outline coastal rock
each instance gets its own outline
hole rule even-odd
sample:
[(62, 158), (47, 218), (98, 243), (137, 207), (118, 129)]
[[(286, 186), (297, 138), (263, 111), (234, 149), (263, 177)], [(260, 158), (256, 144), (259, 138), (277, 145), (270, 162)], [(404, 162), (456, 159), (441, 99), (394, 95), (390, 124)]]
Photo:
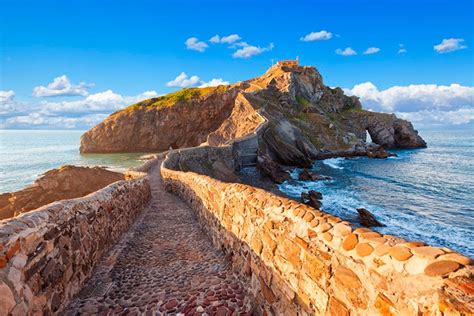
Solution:
[(360, 224), (366, 227), (376, 227), (385, 226), (375, 218), (375, 217), (371, 212), (364, 208), (357, 208), (357, 211), (359, 215), (359, 220)]
[(301, 198), (302, 202), (313, 207), (313, 208), (320, 209), (321, 205), (322, 205), (321, 201), (323, 197), (321, 193), (317, 191), (311, 190), (306, 193), (304, 192), (301, 193)]
[(274, 182), (280, 184), (287, 180), (291, 179), (291, 175), (279, 164), (272, 160), (268, 157), (264, 156), (258, 156), (257, 161), (257, 168), (262, 176), (266, 177), (270, 179)]
[(314, 181), (327, 180), (331, 180), (332, 178), (327, 176), (323, 176), (315, 173), (305, 168), (304, 168), (302, 172), (299, 175), (299, 180), (306, 181)]
[(395, 115), (365, 111), (357, 97), (345, 95), (341, 88), (331, 88), (325, 85), (322, 77), (315, 67), (277, 64), (258, 77), (231, 85), (215, 87), (185, 89), (163, 96), (139, 102), (113, 114), (82, 136), (80, 149), (82, 153), (101, 152), (161, 152), (167, 150), (201, 145), (222, 146), (228, 144), (232, 139), (251, 134), (262, 124), (262, 116), (268, 121), (260, 135), (258, 153), (281, 165), (310, 168), (315, 159), (358, 156), (386, 157), (381, 148), (375, 153), (366, 142), (367, 131), (375, 143), (385, 148), (412, 148), (423, 147), (427, 145), (408, 121), (398, 119)]
[(48, 171), (39, 178), (31, 185), (19, 191), (8, 193), (0, 194), (0, 219), (10, 218), (25, 212), (28, 212), (55, 201), (72, 198), (81, 197), (98, 190), (114, 182), (125, 179), (125, 175), (98, 167), (92, 167), (94, 168), (71, 166), (70, 165)]
[(388, 158), (389, 157), (393, 157), (397, 155), (392, 153), (391, 153), (386, 150), (381, 146), (376, 146), (376, 148), (367, 150), (367, 157), (371, 158), (384, 159)]

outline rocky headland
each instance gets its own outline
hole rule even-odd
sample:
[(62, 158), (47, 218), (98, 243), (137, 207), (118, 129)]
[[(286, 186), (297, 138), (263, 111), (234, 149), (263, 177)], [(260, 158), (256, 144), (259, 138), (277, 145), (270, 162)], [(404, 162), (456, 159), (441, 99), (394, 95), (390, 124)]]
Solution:
[(50, 203), (61, 200), (81, 197), (96, 191), (114, 182), (125, 179), (125, 175), (121, 173), (111, 171), (98, 167), (82, 167), (66, 165), (57, 169), (50, 170), (42, 175), (31, 185), (19, 191), (0, 194), (0, 220), (17, 216), (20, 214), (31, 211)]
[[(233, 139), (251, 133), (266, 120), (266, 125), (259, 142), (257, 162), (266, 162), (261, 169), (268, 173), (277, 172), (273, 177), (281, 181), (285, 176), (271, 162), (288, 166), (309, 167), (313, 160), (334, 157), (367, 156), (377, 158), (387, 157), (386, 149), (397, 148), (415, 148), (426, 147), (426, 143), (418, 134), (410, 122), (398, 118), (393, 114), (377, 113), (364, 110), (358, 98), (346, 96), (341, 88), (330, 88), (323, 83), (322, 77), (315, 67), (276, 64), (260, 77), (230, 85), (204, 88), (188, 88), (163, 96), (139, 102), (113, 114), (82, 136), (80, 151), (84, 153), (133, 152), (157, 152), (200, 145), (223, 146)], [(374, 143), (366, 143), (367, 132)]]

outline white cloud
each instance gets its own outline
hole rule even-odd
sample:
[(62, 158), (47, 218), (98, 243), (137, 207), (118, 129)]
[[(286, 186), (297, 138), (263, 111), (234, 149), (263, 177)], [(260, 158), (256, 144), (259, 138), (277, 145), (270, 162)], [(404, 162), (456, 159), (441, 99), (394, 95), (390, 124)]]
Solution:
[(442, 125), (457, 125), (466, 124), (474, 122), (474, 108), (461, 108), (461, 109), (450, 111), (436, 111), (438, 110), (430, 111), (426, 110), (417, 112), (396, 112), (396, 115), (401, 118), (408, 120), (419, 126)]
[(199, 86), (200, 88), (209, 87), (217, 86), (222, 85), (228, 85), (229, 83), (229, 82), (224, 80), (221, 78), (214, 78), (208, 82), (204, 82)]
[(380, 52), (380, 48), (376, 47), (369, 47), (365, 52), (364, 50), (364, 55), (376, 54), (376, 53)]
[(219, 43), (228, 44), (232, 44), (242, 39), (241, 38), (238, 34), (233, 34), (226, 36), (220, 37), (220, 36), (216, 34), (216, 35), (210, 38), (209, 41), (210, 42), (215, 44)]
[(65, 129), (88, 128), (97, 124), (103, 120), (109, 115), (105, 114), (91, 114), (78, 117), (73, 117), (50, 115), (36, 112), (25, 115), (8, 118), (4, 124), (0, 122), (0, 126), (9, 127), (14, 126), (17, 128), (54, 128)]
[(219, 43), (220, 41), (220, 36), (216, 34), (216, 35), (210, 38), (209, 41), (209, 42), (214, 43)]
[(274, 46), (273, 43), (272, 43), (266, 47), (253, 46), (248, 44), (244, 42), (243, 42), (239, 45), (243, 47), (235, 51), (232, 56), (235, 58), (249, 58), (253, 56), (258, 55), (266, 51), (268, 51), (272, 50)]
[(398, 54), (403, 54), (407, 53), (407, 50), (404, 46), (404, 44), (399, 44), (399, 47)]
[(158, 96), (158, 94), (154, 91), (147, 91), (135, 96), (125, 96), (115, 93), (111, 90), (108, 90), (90, 95), (84, 99), (76, 101), (50, 102), (41, 102), (40, 104), (42, 113), (55, 113), (59, 112), (64, 113), (74, 113), (109, 112), (119, 110), (128, 105), (147, 99)]
[(304, 41), (306, 42), (311, 41), (328, 40), (332, 38), (333, 36), (334, 35), (330, 32), (323, 30), (322, 30), (318, 32), (312, 32), (300, 38), (300, 41)]
[(196, 75), (189, 77), (188, 76), (185, 72), (181, 72), (181, 74), (177, 76), (174, 80), (170, 81), (166, 84), (166, 86), (171, 87), (179, 87), (183, 88), (192, 87), (206, 87), (222, 85), (227, 85), (230, 83), (227, 81), (225, 81), (221, 78), (214, 78), (208, 82), (203, 81)]
[(13, 111), (17, 109), (14, 108), (17, 108), (19, 104), (14, 100), (15, 96), (15, 92), (12, 90), (0, 90), (0, 115), (8, 113)]
[(69, 96), (86, 96), (89, 94), (88, 89), (93, 85), (82, 82), (77, 85), (72, 84), (69, 79), (65, 74), (61, 76), (57, 77), (50, 83), (46, 86), (38, 86), (33, 89), (33, 96), (38, 97), (46, 97)]
[(339, 48), (335, 50), (336, 54), (344, 56), (350, 56), (357, 55), (357, 52), (350, 47), (348, 47), (343, 50)]
[(171, 87), (194, 87), (199, 85), (201, 81), (199, 77), (195, 75), (188, 77), (188, 76), (185, 72), (181, 72), (181, 74), (179, 75), (173, 80), (166, 83), (166, 86)]
[(443, 39), (441, 43), (437, 45), (433, 46), (434, 50), (439, 53), (445, 53), (452, 52), (458, 50), (465, 49), (468, 47), (464, 45), (463, 46), (464, 39), (456, 38), (452, 38), (448, 39)]
[(197, 40), (199, 39), (195, 37), (190, 37), (192, 38), (188, 38), (185, 42), (187, 49), (194, 50), (200, 52), (204, 52), (208, 47), (208, 46), (205, 42)]
[(379, 90), (372, 82), (366, 82), (354, 86), (352, 89), (344, 89), (345, 93), (349, 95), (355, 95), (360, 98), (364, 108), (377, 111), (396, 113), (403, 117), (409, 118), (415, 121), (425, 121), (425, 124), (432, 122), (456, 124), (466, 123), (473, 120), (474, 104), (474, 87), (464, 86), (457, 84), (445, 85), (427, 84), (423, 84), (403, 86), (394, 86), (384, 90)]

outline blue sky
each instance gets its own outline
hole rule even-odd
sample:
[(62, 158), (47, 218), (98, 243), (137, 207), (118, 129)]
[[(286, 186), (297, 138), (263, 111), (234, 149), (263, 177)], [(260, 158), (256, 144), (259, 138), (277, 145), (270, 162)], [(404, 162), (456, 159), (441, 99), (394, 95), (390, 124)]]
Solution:
[[(186, 85), (199, 85), (214, 79), (223, 79), (217, 82), (233, 82), (259, 75), (270, 66), (272, 60), (293, 58), (298, 55), (302, 64), (316, 66), (328, 85), (346, 87), (346, 93), (359, 95), (367, 108), (396, 113), (424, 124), (463, 124), (473, 121), (473, 9), (470, 1), (259, 1), (72, 1), (1, 1), (0, 26), (1, 33), (0, 94), (0, 128), (88, 128), (113, 111), (139, 99), (172, 91)], [(216, 33), (221, 37), (239, 35), (223, 43), (213, 43), (209, 41)], [(239, 59), (235, 52), (243, 48), (257, 54)], [(167, 84), (184, 71), (188, 80)], [(442, 120), (444, 110), (456, 117), (453, 121)], [(197, 45), (186, 47), (185, 41), (195, 37)], [(62, 76), (60, 80), (50, 90), (47, 85)], [(312, 41), (301, 40), (312, 32)], [(423, 119), (425, 112), (430, 112), (430, 119)], [(363, 54), (369, 47), (374, 54)], [(437, 106), (429, 109), (430, 102)]]

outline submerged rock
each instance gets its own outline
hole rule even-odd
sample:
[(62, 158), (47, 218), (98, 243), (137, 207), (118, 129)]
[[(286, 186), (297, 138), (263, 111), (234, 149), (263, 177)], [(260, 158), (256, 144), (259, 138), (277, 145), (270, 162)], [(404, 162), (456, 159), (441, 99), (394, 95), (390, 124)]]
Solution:
[(359, 220), (360, 224), (366, 227), (378, 227), (385, 226), (385, 225), (378, 221), (375, 217), (371, 212), (364, 208), (357, 208), (357, 212), (359, 213)]
[(302, 172), (299, 175), (299, 180), (306, 181), (316, 181), (327, 180), (331, 180), (332, 178), (327, 176), (323, 176), (315, 173), (305, 168), (304, 168)]

